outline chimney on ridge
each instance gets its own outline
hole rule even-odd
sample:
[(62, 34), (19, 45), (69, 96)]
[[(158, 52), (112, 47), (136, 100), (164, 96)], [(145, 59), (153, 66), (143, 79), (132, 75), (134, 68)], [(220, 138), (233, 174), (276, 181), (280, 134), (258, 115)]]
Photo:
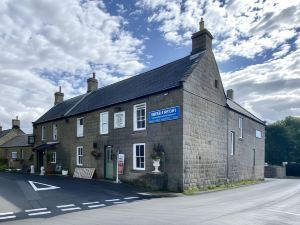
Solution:
[(12, 128), (15, 129), (19, 129), (20, 127), (20, 119), (19, 121), (18, 116), (16, 116), (16, 119), (12, 119)]
[(63, 102), (64, 95), (65, 94), (61, 92), (61, 86), (59, 86), (59, 91), (57, 92), (55, 92), (54, 96), (55, 98), (54, 105), (58, 105), (56, 104)]
[(232, 99), (230, 100), (234, 100), (234, 90), (232, 89), (228, 89), (227, 92), (227, 98)]
[(87, 92), (90, 92), (94, 90), (98, 89), (98, 81), (97, 81), (95, 72), (93, 72), (93, 77), (92, 77), (88, 79), (87, 80)]
[(199, 31), (193, 34), (191, 38), (192, 40), (192, 50), (191, 54), (193, 54), (206, 50), (212, 50), (212, 41), (213, 37), (209, 31), (204, 27), (204, 21), (202, 17), (201, 20), (199, 23)]
[(0, 124), (0, 133), (2, 130), (2, 126)]

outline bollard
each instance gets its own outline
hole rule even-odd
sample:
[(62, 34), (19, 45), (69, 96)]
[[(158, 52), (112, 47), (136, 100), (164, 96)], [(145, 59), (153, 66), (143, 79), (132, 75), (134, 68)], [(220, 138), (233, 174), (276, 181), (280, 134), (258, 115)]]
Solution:
[(31, 165), (30, 168), (30, 173), (33, 174), (35, 173), (34, 166), (35, 165)]
[(40, 174), (41, 176), (45, 175), (45, 169), (42, 165)]

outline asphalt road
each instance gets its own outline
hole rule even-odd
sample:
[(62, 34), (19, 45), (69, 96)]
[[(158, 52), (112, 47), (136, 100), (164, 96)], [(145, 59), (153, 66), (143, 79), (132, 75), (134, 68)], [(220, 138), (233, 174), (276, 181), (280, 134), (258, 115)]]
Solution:
[(81, 211), (107, 207), (119, 204), (124, 204), (139, 200), (147, 199), (156, 197), (144, 192), (146, 190), (127, 184), (119, 184), (96, 180), (75, 179), (71, 177), (55, 176), (42, 176), (25, 174), (7, 173), (0, 173), (0, 223), (10, 221), (14, 224), (18, 224), (20, 220), (31, 218), (50, 218), (62, 214), (70, 213), (76, 211)]
[[(75, 212), (47, 218), (27, 218), (23, 220), (5, 222), (2, 224), (16, 224), (21, 225), (38, 224), (49, 225), (72, 224), (72, 225), (87, 224), (91, 225), (96, 224), (148, 225), (152, 224), (189, 225), (199, 224), (210, 225), (286, 225), (300, 225), (300, 180), (294, 179), (279, 179), (277, 180), (267, 180), (266, 182), (250, 186), (227, 190), (200, 194), (191, 196), (183, 196), (171, 198), (160, 198), (144, 200), (137, 200), (127, 204), (121, 204), (90, 210), (79, 210)], [(100, 203), (106, 203), (103, 199)]]

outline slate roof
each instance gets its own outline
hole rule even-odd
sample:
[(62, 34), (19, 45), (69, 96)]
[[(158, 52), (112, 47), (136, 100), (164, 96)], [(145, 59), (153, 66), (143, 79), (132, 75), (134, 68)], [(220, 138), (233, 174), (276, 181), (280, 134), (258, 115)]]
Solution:
[(263, 121), (245, 109), (237, 103), (234, 101), (228, 98), (227, 99), (227, 103), (228, 107), (234, 111), (235, 111), (244, 115), (251, 119), (252, 119), (264, 125), (265, 125), (264, 121)]
[(31, 146), (28, 143), (28, 136), (31, 136), (28, 134), (22, 134), (24, 135), (19, 135), (13, 138), (0, 146), (1, 147), (9, 148), (10, 147), (22, 147)]
[(4, 130), (0, 132), (0, 139), (6, 135), (12, 130), (10, 129), (6, 129), (8, 130)]
[(37, 124), (61, 118), (75, 115), (91, 111), (124, 102), (157, 93), (182, 86), (181, 82), (191, 73), (193, 68), (202, 57), (204, 52), (191, 56), (190, 55), (152, 70), (143, 73), (110, 85), (103, 87), (91, 92), (65, 101), (56, 105), (36, 121), (33, 123)]

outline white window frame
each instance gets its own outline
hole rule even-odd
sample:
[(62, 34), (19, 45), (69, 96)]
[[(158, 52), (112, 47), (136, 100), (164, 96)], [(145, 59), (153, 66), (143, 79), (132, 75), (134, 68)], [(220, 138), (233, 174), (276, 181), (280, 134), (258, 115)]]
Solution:
[[(101, 112), (100, 115), (100, 134), (108, 134), (109, 132), (109, 112)], [(104, 116), (105, 118), (106, 116), (107, 121), (105, 124), (105, 121)], [(106, 126), (107, 129), (105, 130), (104, 126)]]
[(243, 139), (243, 118), (241, 117), (240, 116), (238, 120), (239, 134), (239, 138), (242, 139)]
[(57, 160), (57, 156), (56, 152), (51, 152), (51, 162), (50, 163), (54, 164), (58, 161), (55, 160)]
[(18, 155), (17, 152), (11, 152), (11, 158), (15, 160), (18, 159)]
[(256, 138), (261, 139), (262, 137), (262, 131), (258, 130), (256, 130), (256, 135), (255, 133), (256, 137)]
[(44, 141), (46, 140), (45, 135), (46, 137), (45, 133), (46, 135), (46, 127), (43, 125), (41, 128), (41, 140)]
[(236, 132), (232, 131), (230, 133), (230, 155), (233, 155), (231, 156), (235, 155), (235, 133)]
[(58, 128), (57, 124), (53, 124), (52, 129), (53, 136), (53, 140), (58, 140), (58, 135), (57, 137), (58, 132)]
[[(84, 117), (79, 117), (81, 118), (77, 118), (77, 137), (83, 137), (84, 135), (83, 136), (84, 132)], [(82, 125), (80, 125), (80, 121), (82, 120)]]
[[(83, 146), (80, 146), (76, 147), (76, 165), (79, 166), (83, 166)], [(81, 149), (81, 153), (80, 151)]]
[[(145, 170), (146, 168), (146, 144), (144, 143), (135, 143), (137, 144), (133, 144), (133, 169), (136, 170)], [(137, 167), (136, 162), (136, 158), (138, 157), (142, 157), (140, 156), (136, 156), (136, 147), (139, 146), (144, 146), (144, 167)]]
[[(140, 104), (134, 105), (134, 118), (133, 123), (134, 131), (146, 130), (147, 118), (147, 116), (146, 103), (142, 103)], [(137, 111), (140, 109), (143, 108), (145, 109), (145, 127), (139, 128), (137, 126)]]
[[(124, 128), (126, 123), (125, 116), (125, 111), (120, 112), (114, 113), (114, 128)], [(122, 116), (123, 118), (123, 122), (121, 125), (117, 122), (119, 122), (118, 119), (119, 116)]]

